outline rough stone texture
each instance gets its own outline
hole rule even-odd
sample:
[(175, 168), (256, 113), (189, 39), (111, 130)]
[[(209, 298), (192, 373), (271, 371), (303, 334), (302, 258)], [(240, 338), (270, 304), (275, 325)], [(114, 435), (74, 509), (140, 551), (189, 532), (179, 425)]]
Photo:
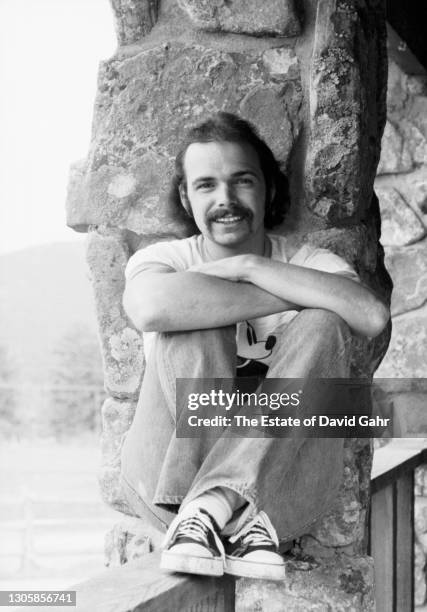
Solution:
[[(419, 180), (411, 181), (411, 183), (408, 187), (407, 194), (407, 200), (414, 209), (419, 215), (423, 222), (425, 227), (427, 227), (427, 173), (426, 171), (424, 180)], [(426, 157), (427, 160), (427, 154)]]
[(427, 466), (419, 466), (415, 471), (415, 494), (419, 496), (427, 496)]
[(178, 0), (178, 4), (186, 11), (196, 26), (208, 31), (215, 31), (232, 32), (259, 36), (266, 35), (294, 36), (300, 33), (300, 25), (295, 6), (294, 0), (265, 0), (261, 3), (257, 0), (235, 0), (231, 3), (226, 0)]
[(289, 49), (277, 49), (272, 53), (243, 56), (197, 45), (170, 42), (153, 47), (124, 60), (113, 59), (103, 63), (100, 70), (92, 144), (87, 162), (74, 166), (70, 179), (67, 204), (67, 224), (81, 231), (89, 226), (102, 224), (147, 235), (184, 237), (189, 231), (181, 215), (169, 208), (166, 201), (169, 186), (165, 178), (172, 175), (173, 160), (183, 127), (196, 120), (204, 113), (225, 109), (231, 112), (238, 112), (255, 123), (282, 163), (286, 165), (292, 145), (300, 129), (299, 109), (302, 98), (297, 56)]
[(419, 544), (415, 541), (414, 554), (414, 600), (415, 606), (422, 606), (426, 601), (427, 590), (426, 585), (426, 568), (425, 555)]
[(384, 132), (382, 142), (382, 151), (377, 172), (379, 175), (384, 174), (389, 174), (397, 172), (406, 172), (412, 170), (414, 163), (411, 148), (408, 142), (393, 124), (389, 121), (387, 121)]
[(282, 582), (261, 581), (242, 579), (237, 582), (237, 612), (283, 612), (305, 612), (309, 610), (315, 612), (373, 612), (375, 608), (372, 592), (373, 572), (373, 563), (370, 557), (348, 557), (342, 554), (335, 553), (331, 558), (315, 559), (307, 557), (288, 561), (287, 581)]
[(136, 405), (134, 402), (119, 401), (109, 397), (104, 403), (102, 410), (102, 419), (103, 431), (101, 440), (102, 464), (99, 475), (100, 486), (102, 495), (107, 504), (120, 511), (130, 515), (133, 514), (121, 490), (119, 477), (120, 475), (120, 455), (123, 442), (134, 416)]
[(416, 499), (414, 515), (415, 519), (415, 526), (417, 533), (419, 543), (422, 548), (424, 553), (427, 553), (427, 497), (417, 497)]
[(145, 523), (139, 519), (126, 517), (112, 528), (105, 536), (105, 553), (106, 565), (110, 567), (116, 567), (128, 562), (136, 561), (146, 554), (152, 551), (151, 539), (147, 536)]
[(141, 336), (130, 324), (124, 312), (122, 304), (122, 298), (124, 287), (124, 271), (128, 258), (129, 251), (120, 231), (109, 229), (104, 231), (100, 228), (96, 231), (90, 232), (87, 250), (87, 259), (92, 279), (95, 296), (98, 322), (100, 331), (106, 390), (115, 397), (122, 398), (136, 398), (141, 380), (143, 367), (143, 352)]
[(427, 308), (425, 307), (399, 317), (393, 321), (393, 332), (386, 358), (375, 373), (378, 378), (424, 378), (427, 366), (427, 353), (426, 349), (427, 337)]
[(392, 294), (391, 308), (392, 316), (394, 316), (417, 309), (427, 303), (427, 240), (423, 241), (406, 248), (386, 248), (386, 265), (394, 281), (394, 290)]
[(385, 91), (385, 76), (382, 65), (377, 60), (385, 44), (385, 21), (380, 9), (373, 3), (357, 2), (353, 0), (337, 0), (336, 2), (320, 1), (317, 10), (316, 27), (310, 81), (310, 143), (306, 165), (306, 177), (309, 196), (308, 205), (312, 211), (331, 222), (341, 222), (364, 212), (370, 200), (376, 165), (379, 157), (379, 141), (383, 128), (383, 106), (381, 101)]
[[(415, 519), (415, 535), (414, 564), (414, 575), (415, 605), (423, 605), (426, 601), (427, 592), (426, 581), (426, 574), (427, 566), (426, 562), (427, 548), (427, 497), (415, 497), (415, 507), (414, 511)], [(426, 472), (425, 466), (418, 469)]]
[(376, 192), (379, 199), (382, 218), (382, 228), (381, 243), (385, 246), (398, 246), (407, 245), (418, 241), (424, 237), (426, 233), (426, 229), (398, 191), (394, 188), (377, 187)]
[(125, 45), (134, 43), (150, 32), (157, 20), (159, 4), (161, 0), (110, 0), (115, 17), (116, 29), (118, 41), (120, 45)]
[(427, 437), (427, 421), (426, 398), (426, 392), (424, 388), (424, 392), (400, 393), (393, 397), (393, 407), (395, 420), (394, 427), (394, 433), (395, 437)]
[(372, 450), (370, 440), (364, 439), (350, 439), (345, 441), (344, 471), (342, 484), (337, 499), (328, 513), (310, 531), (311, 538), (301, 540), (300, 545), (304, 553), (310, 553), (316, 545), (317, 555), (328, 554), (324, 548), (337, 547), (346, 547), (348, 554), (363, 554), (366, 544), (367, 517), (370, 497), (370, 474), (372, 462)]

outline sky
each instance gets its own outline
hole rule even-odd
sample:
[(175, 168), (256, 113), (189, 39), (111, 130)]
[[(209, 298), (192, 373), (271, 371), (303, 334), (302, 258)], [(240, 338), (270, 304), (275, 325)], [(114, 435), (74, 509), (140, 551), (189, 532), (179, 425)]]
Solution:
[(0, 254), (44, 243), (80, 239), (84, 237), (65, 226), (65, 201), (69, 167), (72, 162), (85, 157), (88, 150), (99, 61), (112, 56), (116, 47), (113, 14), (108, 0), (0, 0)]

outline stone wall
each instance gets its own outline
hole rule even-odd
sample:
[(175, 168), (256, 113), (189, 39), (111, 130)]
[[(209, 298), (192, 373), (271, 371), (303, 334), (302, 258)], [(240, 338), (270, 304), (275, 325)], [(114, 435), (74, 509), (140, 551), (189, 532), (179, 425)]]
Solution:
[[(402, 392), (394, 395), (390, 401), (395, 417), (394, 436), (410, 437), (417, 435), (427, 437), (426, 385), (423, 379), (427, 371), (427, 83), (427, 74), (391, 29), (389, 35), (389, 81), (387, 101), (387, 121), (383, 138), (382, 153), (375, 185), (379, 199), (383, 224), (381, 241), (384, 247), (386, 264), (394, 283), (391, 305), (393, 328), (389, 350), (375, 376), (379, 377), (414, 380), (402, 382)], [(426, 574), (427, 564), (427, 466), (418, 468), (416, 472), (415, 501), (415, 603), (419, 606), (427, 602)]]
[[(384, 12), (381, 0), (236, 0), (232, 2), (199, 0), (111, 0), (116, 20), (119, 46), (114, 56), (100, 65), (91, 144), (87, 158), (72, 168), (67, 203), (68, 224), (78, 231), (88, 231), (88, 260), (95, 291), (108, 397), (103, 409), (104, 429), (103, 439), (104, 465), (100, 483), (106, 501), (123, 512), (130, 513), (118, 484), (120, 446), (134, 412), (143, 369), (142, 338), (125, 317), (121, 302), (126, 261), (137, 248), (164, 238), (187, 236), (189, 228), (167, 205), (168, 178), (171, 174), (177, 140), (185, 127), (217, 109), (235, 112), (253, 122), (270, 145), (291, 182), (292, 209), (279, 231), (297, 246), (305, 241), (329, 248), (350, 261), (365, 282), (389, 300), (391, 283), (383, 264), (378, 201), (372, 191), (380, 150), (380, 142), (386, 116), (385, 98), (387, 61)], [(369, 441), (347, 440), (344, 479), (335, 507), (313, 530), (299, 541), (294, 552), (296, 567), (292, 592), (280, 595), (288, 610), (319, 609), (340, 602), (340, 609), (372, 610), (372, 561), (366, 556), (365, 535), (368, 505), (371, 452)], [(371, 376), (388, 346), (389, 329), (374, 342), (354, 340), (353, 375)], [(303, 568), (312, 572), (310, 592), (298, 573)], [(132, 539), (131, 528), (125, 526), (126, 536), (112, 535), (121, 545)], [(259, 609), (270, 609), (269, 604), (260, 600)], [(146, 546), (142, 533), (136, 534)]]

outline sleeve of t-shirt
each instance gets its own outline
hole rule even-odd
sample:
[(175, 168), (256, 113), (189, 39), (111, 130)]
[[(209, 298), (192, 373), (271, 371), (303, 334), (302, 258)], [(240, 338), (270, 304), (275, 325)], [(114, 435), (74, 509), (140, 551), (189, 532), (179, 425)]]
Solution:
[(341, 276), (346, 277), (352, 280), (361, 283), (360, 279), (354, 268), (341, 257), (335, 254), (331, 250), (321, 248), (309, 247), (307, 249), (306, 256), (300, 265), (326, 272), (337, 274)]
[(151, 271), (156, 272), (172, 272), (185, 270), (188, 266), (185, 255), (185, 244), (180, 244), (186, 241), (174, 241), (172, 242), (158, 242), (135, 252), (128, 261), (125, 271), (126, 280), (129, 281), (141, 272)]

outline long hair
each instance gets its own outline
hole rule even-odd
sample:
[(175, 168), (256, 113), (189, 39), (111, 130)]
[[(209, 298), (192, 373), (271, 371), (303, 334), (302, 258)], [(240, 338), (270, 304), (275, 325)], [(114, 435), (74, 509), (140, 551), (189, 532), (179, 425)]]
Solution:
[(188, 218), (189, 211), (185, 210), (181, 201), (179, 190), (181, 186), (187, 191), (186, 179), (183, 165), (185, 153), (190, 145), (194, 143), (222, 142), (245, 143), (251, 145), (257, 153), (264, 178), (266, 187), (266, 205), (264, 221), (264, 226), (269, 229), (273, 228), (282, 222), (290, 204), (288, 181), (286, 177), (282, 172), (270, 148), (259, 136), (255, 127), (248, 122), (231, 113), (219, 112), (188, 130), (179, 148), (175, 161), (175, 173), (172, 179), (169, 195), (169, 204), (172, 209), (181, 216), (185, 214)]

